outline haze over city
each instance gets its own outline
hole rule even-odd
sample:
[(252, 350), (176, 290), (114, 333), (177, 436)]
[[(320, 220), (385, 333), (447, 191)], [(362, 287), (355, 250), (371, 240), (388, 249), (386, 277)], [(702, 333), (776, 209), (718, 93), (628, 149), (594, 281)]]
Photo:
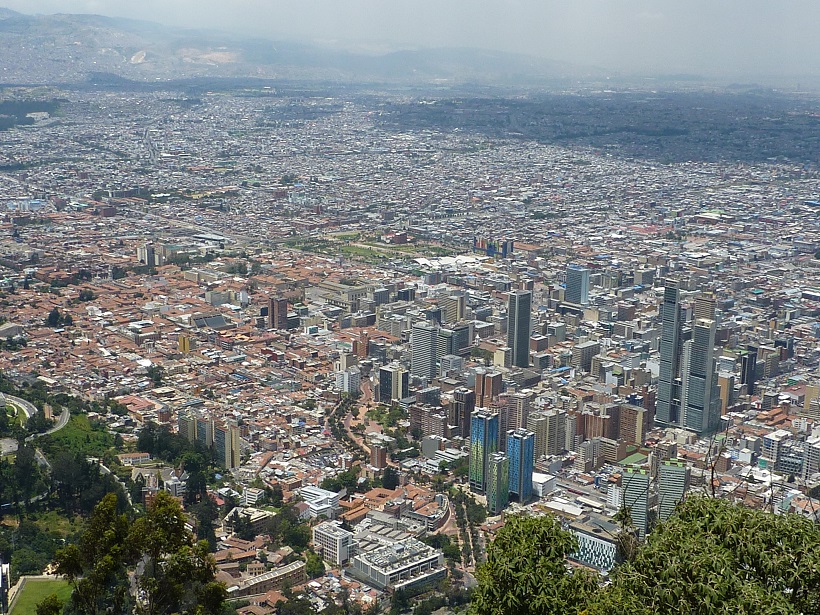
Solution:
[(129, 2), (122, 0), (8, 0), (6, 7), (29, 14), (88, 13), (153, 21), (169, 26), (228, 30), (254, 36), (336, 46), (357, 51), (383, 52), (403, 48), (467, 47), (514, 52), (631, 75), (695, 74), (720, 79), (751, 79), (765, 82), (767, 78), (820, 75), (820, 42), (814, 30), (820, 19), (820, 3), (804, 0), (787, 3), (695, 0), (691, 2), (638, 0), (566, 2), (558, 0), (472, 0), (397, 2), (366, 0), (296, 2), (194, 0)]

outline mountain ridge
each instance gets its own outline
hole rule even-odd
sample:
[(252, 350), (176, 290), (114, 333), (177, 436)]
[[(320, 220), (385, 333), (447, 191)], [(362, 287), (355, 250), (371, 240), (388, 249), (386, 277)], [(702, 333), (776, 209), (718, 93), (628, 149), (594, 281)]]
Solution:
[(582, 68), (537, 57), (483, 49), (462, 48), (402, 49), (378, 54), (357, 52), (303, 43), (242, 37), (228, 32), (175, 28), (146, 21), (87, 14), (28, 15), (0, 7), (0, 53), (16, 60), (3, 67), (0, 80), (6, 83), (36, 84), (51, 83), (83, 83), (94, 73), (106, 73), (137, 81), (160, 80), (196, 77), (237, 77), (311, 79), (358, 82), (381, 81), (400, 83), (475, 83), (491, 85), (536, 84), (568, 80), (582, 76), (602, 79), (603, 71)]

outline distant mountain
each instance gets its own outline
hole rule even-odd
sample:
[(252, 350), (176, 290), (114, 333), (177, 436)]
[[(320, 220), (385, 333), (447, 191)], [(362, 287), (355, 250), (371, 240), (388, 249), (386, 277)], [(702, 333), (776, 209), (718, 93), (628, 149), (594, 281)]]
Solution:
[(406, 50), (383, 54), (366, 54), (295, 43), (243, 38), (222, 32), (170, 28), (148, 22), (91, 15), (60, 14), (31, 16), (0, 8), (0, 54), (5, 60), (0, 68), (0, 82), (8, 84), (78, 83), (102, 74), (140, 81), (202, 77), (229, 78), (245, 77), (412, 83), (539, 84), (580, 77), (602, 77), (601, 72), (516, 54), (472, 49), (444, 49)]

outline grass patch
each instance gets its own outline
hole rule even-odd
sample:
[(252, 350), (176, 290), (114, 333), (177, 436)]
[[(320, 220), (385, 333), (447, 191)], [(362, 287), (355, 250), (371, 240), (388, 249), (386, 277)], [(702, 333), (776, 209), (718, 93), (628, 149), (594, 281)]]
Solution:
[(36, 612), (36, 605), (51, 594), (57, 594), (58, 598), (63, 601), (67, 601), (71, 594), (72, 588), (68, 581), (62, 580), (28, 580), (23, 590), (19, 595), (11, 612), (10, 615), (30, 615)]
[(114, 445), (114, 436), (107, 431), (105, 426), (101, 424), (97, 426), (90, 423), (86, 415), (77, 414), (72, 415), (67, 425), (62, 429), (39, 440), (42, 448), (52, 456), (64, 450), (75, 454), (79, 452), (86, 456), (102, 457), (105, 452)]

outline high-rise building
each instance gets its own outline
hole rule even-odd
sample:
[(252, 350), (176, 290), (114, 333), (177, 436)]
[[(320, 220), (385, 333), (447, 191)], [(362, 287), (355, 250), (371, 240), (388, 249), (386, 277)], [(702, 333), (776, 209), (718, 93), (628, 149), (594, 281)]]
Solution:
[(546, 444), (545, 455), (550, 456), (561, 455), (565, 449), (569, 450), (573, 450), (566, 446), (566, 430), (567, 414), (556, 409), (551, 409), (545, 413), (546, 419)]
[(342, 371), (335, 372), (335, 385), (341, 392), (353, 395), (360, 393), (360, 370), (356, 367), (352, 367)]
[(196, 439), (205, 449), (210, 449), (213, 444), (213, 422), (211, 418), (207, 416), (198, 416), (196, 419)]
[(506, 435), (508, 431), (526, 427), (529, 413), (531, 395), (523, 392), (515, 392), (513, 393), (501, 393), (498, 398), (499, 424), (499, 432), (502, 436), (499, 445), (499, 450), (506, 452)]
[(476, 370), (475, 385), (476, 407), (487, 407), (496, 399), (502, 390), (503, 376), (500, 371), (478, 368)]
[(393, 363), (386, 366), (381, 367), (379, 371), (379, 397), (378, 401), (388, 404), (399, 401), (409, 396), (409, 375), (406, 369), (400, 364)]
[(590, 270), (584, 267), (577, 265), (571, 264), (567, 266), (566, 275), (566, 287), (564, 297), (566, 302), (581, 305), (587, 305), (589, 301)]
[(720, 393), (715, 370), (714, 353), (716, 324), (714, 320), (700, 318), (694, 321), (692, 328), (692, 339), (684, 342), (681, 407), (683, 415), (682, 420), (683, 426), (698, 433), (711, 432), (719, 428), (721, 413)]
[(758, 355), (758, 348), (752, 345), (748, 345), (745, 352), (741, 357), (741, 384), (745, 385), (747, 395), (754, 395), (756, 377), (756, 371)]
[(623, 505), (629, 510), (633, 524), (642, 539), (647, 534), (650, 493), (650, 473), (647, 469), (626, 468), (622, 475)]
[(464, 319), (465, 315), (465, 295), (461, 292), (456, 292), (443, 298), (441, 302), (442, 308), (442, 318), (445, 323), (453, 323)]
[(377, 469), (384, 469), (387, 465), (387, 448), (382, 445), (373, 445), (371, 448), (371, 454), (370, 465)]
[(232, 469), (238, 467), (241, 463), (241, 453), (239, 428), (237, 425), (216, 423), (213, 427), (213, 437), (214, 457), (219, 465), (227, 469)]
[(470, 434), (470, 426), (471, 416), (476, 406), (476, 397), (475, 392), (465, 387), (459, 387), (453, 390), (453, 399), (450, 405), (449, 425), (457, 427), (459, 433), (454, 435), (458, 435), (464, 438), (469, 438)]
[(288, 302), (286, 298), (269, 297), (268, 316), (268, 328), (275, 329), (283, 330), (288, 328), (287, 322)]
[(471, 490), (480, 493), (486, 493), (488, 464), (491, 456), (498, 451), (498, 414), (482, 408), (477, 408), (471, 416), (470, 445), (469, 481)]
[(656, 401), (656, 421), (663, 425), (680, 425), (680, 357), (682, 353), (680, 302), (680, 291), (674, 283), (669, 283), (665, 286), (664, 291), (661, 317), (662, 323), (660, 345), (660, 361), (658, 387)]
[(509, 488), (510, 460), (504, 453), (498, 452), (494, 452), (489, 458), (487, 466), (487, 485), (486, 489), (487, 505), (488, 510), (491, 515), (498, 515), (507, 507), (509, 500)]
[(415, 324), (412, 328), (411, 349), (411, 371), (412, 375), (425, 381), (429, 381), (436, 377), (437, 371), (437, 346), (438, 328), (425, 322)]
[(661, 463), (658, 469), (658, 517), (660, 521), (666, 521), (672, 514), (677, 506), (684, 498), (690, 484), (690, 470), (683, 461), (669, 460)]
[(532, 296), (531, 291), (517, 290), (508, 293), (508, 312), (507, 335), (507, 345), (512, 349), (512, 365), (518, 367), (529, 367), (529, 350), (531, 331), (531, 318)]
[(196, 441), (196, 427), (197, 423), (196, 418), (188, 414), (180, 412), (178, 415), (178, 432), (180, 436), (184, 437), (187, 441), (192, 443)]
[(535, 433), (524, 429), (509, 430), (506, 435), (507, 442), (506, 447), (509, 460), (509, 488), (510, 494), (515, 496), (521, 503), (529, 500), (532, 495), (532, 479), (534, 460)]
[(533, 457), (536, 461), (546, 454), (547, 432), (547, 424), (548, 420), (545, 412), (541, 411), (536, 411), (529, 415), (527, 421), (527, 430), (535, 434), (535, 438), (533, 450)]

